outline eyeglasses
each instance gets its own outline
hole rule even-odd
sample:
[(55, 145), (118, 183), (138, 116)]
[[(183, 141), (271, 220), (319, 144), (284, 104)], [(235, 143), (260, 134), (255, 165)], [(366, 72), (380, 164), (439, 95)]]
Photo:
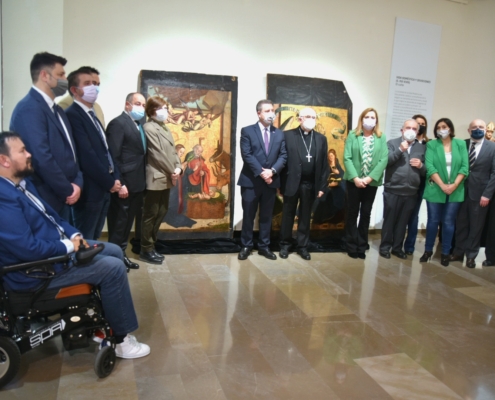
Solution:
[(316, 116), (312, 116), (308, 115), (306, 116), (301, 116), (301, 118), (306, 119), (316, 119)]

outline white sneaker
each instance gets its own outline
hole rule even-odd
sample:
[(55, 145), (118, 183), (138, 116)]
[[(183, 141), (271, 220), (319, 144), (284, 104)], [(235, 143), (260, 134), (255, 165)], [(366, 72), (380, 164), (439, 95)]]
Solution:
[(134, 336), (128, 334), (124, 339), (122, 343), (116, 345), (116, 356), (120, 358), (128, 359), (132, 359), (147, 356), (150, 352), (150, 348), (148, 345), (138, 342)]

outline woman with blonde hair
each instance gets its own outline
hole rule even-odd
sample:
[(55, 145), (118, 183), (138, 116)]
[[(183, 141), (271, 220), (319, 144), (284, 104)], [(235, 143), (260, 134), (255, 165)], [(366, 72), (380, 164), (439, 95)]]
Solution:
[[(346, 243), (348, 255), (352, 258), (358, 258), (365, 259), (365, 251), (368, 247), (368, 233), (371, 211), (378, 186), (382, 185), (384, 171), (388, 162), (388, 150), (385, 136), (380, 132), (378, 114), (374, 108), (367, 108), (361, 114), (356, 128), (349, 133), (345, 144), (344, 155), (344, 162), (345, 170), (344, 179), (348, 181), (346, 186), (347, 198), (347, 215), (345, 227), (346, 231)], [(357, 222), (359, 216), (359, 225)]]

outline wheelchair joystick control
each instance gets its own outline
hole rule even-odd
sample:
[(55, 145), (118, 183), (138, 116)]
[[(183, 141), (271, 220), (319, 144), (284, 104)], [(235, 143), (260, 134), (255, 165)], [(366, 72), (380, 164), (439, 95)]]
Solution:
[(77, 266), (82, 266), (92, 261), (94, 257), (102, 251), (105, 247), (103, 243), (99, 243), (88, 247), (85, 247), (82, 239), (81, 238), (79, 248), (75, 254), (75, 260)]

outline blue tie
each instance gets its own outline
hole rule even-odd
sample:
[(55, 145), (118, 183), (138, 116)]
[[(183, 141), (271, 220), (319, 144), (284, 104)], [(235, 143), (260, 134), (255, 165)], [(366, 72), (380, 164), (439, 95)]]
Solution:
[(139, 129), (143, 145), (144, 151), (145, 154), (146, 152), (146, 136), (143, 129), (141, 123), (140, 125), (139, 121), (134, 121), (137, 125), (138, 129)]
[(108, 149), (104, 135), (103, 131), (102, 131), (100, 123), (92, 109), (88, 111), (88, 112), (91, 117), (92, 117), (97, 129), (100, 134), (101, 138), (102, 139), (106, 149), (106, 154), (108, 159), (109, 165), (109, 173), (113, 173), (114, 171), (114, 166), (113, 161), (109, 152)]

